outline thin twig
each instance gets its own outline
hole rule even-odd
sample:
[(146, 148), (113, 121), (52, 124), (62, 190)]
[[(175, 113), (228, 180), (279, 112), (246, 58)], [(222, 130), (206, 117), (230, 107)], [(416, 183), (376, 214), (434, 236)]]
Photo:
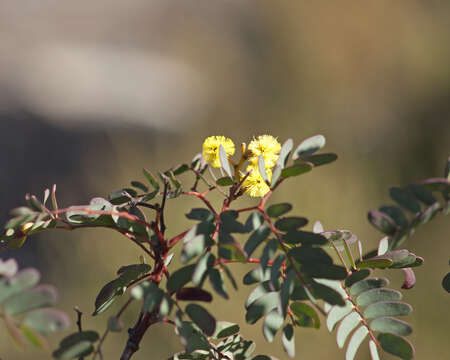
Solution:
[[(93, 359), (91, 360), (96, 360), (97, 354), (103, 360), (103, 356), (101, 350), (103, 344), (109, 332), (109, 331), (108, 327), (103, 334), (93, 355)], [(116, 318), (119, 319), (120, 317), (129, 305), (134, 299), (130, 297), (128, 300), (122, 307), (116, 315)]]

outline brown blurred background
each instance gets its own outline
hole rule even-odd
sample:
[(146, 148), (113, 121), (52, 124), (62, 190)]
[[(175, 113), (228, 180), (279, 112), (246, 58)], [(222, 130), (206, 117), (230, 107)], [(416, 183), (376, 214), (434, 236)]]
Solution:
[[(104, 196), (135, 179), (141, 179), (142, 166), (156, 171), (192, 158), (207, 135), (222, 134), (233, 138), (236, 143), (267, 132), (283, 141), (290, 136), (297, 142), (320, 132), (328, 138), (327, 150), (339, 154), (338, 162), (297, 179), (280, 188), (273, 201), (291, 199), (297, 214), (322, 221), (326, 229), (345, 228), (357, 233), (367, 250), (375, 246), (381, 235), (367, 223), (366, 212), (388, 201), (388, 187), (441, 175), (450, 150), (450, 3), (446, 1), (307, 2), (299, 1), (104, 1), (32, 1), (0, 0), (0, 144), (2, 203), (0, 218), (3, 224), (10, 208), (20, 205), (26, 191), (41, 195), (44, 189), (57, 182), (60, 204), (86, 204), (92, 196)], [(90, 317), (95, 296), (104, 283), (112, 279), (119, 265), (137, 262), (138, 251), (123, 239), (106, 231), (81, 231), (73, 233), (56, 232), (30, 238), (22, 249), (1, 256), (15, 256), (23, 266), (36, 266), (43, 272), (43, 281), (55, 284), (61, 292), (60, 306), (76, 318), (71, 308), (76, 304), (85, 312), (84, 327), (103, 331), (107, 319), (124, 299), (102, 316)], [(406, 245), (415, 253), (425, 257), (426, 265), (416, 271), (418, 284), (404, 296), (416, 309), (409, 319), (416, 328), (411, 338), (416, 347), (418, 359), (445, 359), (449, 352), (449, 297), (439, 285), (448, 268), (450, 250), (448, 219), (440, 217), (424, 227)], [(213, 309), (221, 309), (217, 317), (241, 323), (244, 336), (257, 342), (257, 353), (266, 353), (285, 359), (278, 334), (273, 344), (267, 344), (261, 334), (261, 324), (245, 326), (243, 303), (250, 289), (242, 285), (229, 302), (218, 300)], [(334, 336), (324, 330), (300, 329), (296, 330), (297, 359), (344, 359), (344, 351), (337, 349)], [(171, 327), (162, 324), (148, 330), (136, 359), (164, 359), (181, 347)], [(1, 360), (49, 359), (49, 353), (36, 353), (31, 347), (23, 351), (15, 350), (1, 327), (0, 350)], [(188, 223), (178, 208), (201, 205), (185, 198), (176, 205), (169, 203), (168, 225), (171, 234), (181, 232)], [(104, 359), (117, 359), (126, 341), (126, 332), (109, 335)], [(137, 306), (124, 315), (125, 327), (134, 324)], [(402, 274), (392, 271), (393, 287), (400, 287)], [(357, 359), (368, 359), (367, 346), (362, 346)], [(244, 267), (236, 266), (237, 274), (244, 274)], [(54, 348), (62, 335), (52, 338)]]

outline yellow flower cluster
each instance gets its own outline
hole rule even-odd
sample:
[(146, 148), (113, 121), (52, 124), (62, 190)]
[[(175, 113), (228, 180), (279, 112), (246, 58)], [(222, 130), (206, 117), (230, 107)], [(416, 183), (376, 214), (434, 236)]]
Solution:
[[(248, 159), (250, 163), (246, 170), (249, 174), (243, 182), (242, 187), (249, 196), (254, 197), (263, 197), (270, 191), (270, 187), (266, 183), (259, 172), (258, 163), (259, 157), (262, 155), (264, 159), (266, 173), (270, 181), (272, 174), (272, 169), (275, 165), (281, 149), (281, 144), (272, 135), (262, 135), (253, 139), (248, 146), (246, 153), (242, 155), (242, 160)], [(219, 145), (223, 146), (228, 156), (232, 156), (235, 151), (235, 146), (231, 139), (221, 136), (211, 136), (206, 139), (203, 144), (203, 157), (214, 167), (221, 167), (219, 155)], [(239, 171), (244, 161), (241, 161), (235, 170)], [(246, 175), (242, 173), (242, 178)]]
[(203, 144), (203, 150), (202, 154), (205, 160), (209, 163), (216, 168), (221, 167), (220, 159), (219, 154), (219, 148), (221, 144), (225, 151), (228, 156), (232, 156), (235, 151), (235, 146), (232, 140), (223, 136), (211, 136), (206, 138)]

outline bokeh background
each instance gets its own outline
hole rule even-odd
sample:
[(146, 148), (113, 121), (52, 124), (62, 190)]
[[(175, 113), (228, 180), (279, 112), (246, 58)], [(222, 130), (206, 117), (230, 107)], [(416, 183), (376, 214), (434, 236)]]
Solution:
[[(0, 221), (5, 223), (9, 209), (22, 204), (26, 191), (41, 195), (44, 189), (57, 182), (60, 204), (85, 204), (94, 196), (104, 196), (135, 179), (142, 179), (142, 166), (157, 171), (190, 159), (200, 150), (204, 137), (215, 134), (226, 134), (238, 143), (260, 134), (273, 134), (283, 141), (290, 136), (297, 142), (320, 132), (328, 138), (327, 150), (338, 153), (339, 161), (288, 183), (272, 199), (293, 201), (296, 213), (322, 222), (326, 229), (345, 228), (357, 234), (367, 249), (375, 247), (381, 235), (367, 223), (366, 212), (388, 201), (388, 187), (399, 186), (428, 177), (441, 176), (450, 150), (450, 3), (446, 1), (310, 1), (173, 1), (161, 0), (105, 1), (32, 1), (0, 0), (0, 175), (1, 193)], [(60, 306), (75, 318), (74, 304), (86, 313), (84, 327), (103, 331), (107, 317), (118, 309), (117, 305), (101, 316), (90, 318), (95, 296), (104, 283), (112, 279), (119, 265), (137, 262), (138, 253), (134, 246), (108, 231), (81, 231), (73, 233), (56, 232), (30, 238), (21, 249), (1, 255), (2, 259), (13, 255), (24, 266), (36, 266), (43, 274), (43, 281), (56, 285), (60, 291)], [(449, 352), (449, 299), (439, 283), (449, 267), (449, 220), (441, 216), (423, 228), (406, 244), (412, 251), (426, 258), (426, 265), (416, 271), (418, 284), (404, 296), (416, 309), (409, 318), (416, 329), (411, 338), (417, 349), (417, 359), (445, 359)], [(218, 300), (212, 307), (220, 318), (241, 323), (244, 336), (257, 342), (257, 353), (268, 353), (285, 360), (279, 334), (272, 345), (265, 342), (261, 334), (261, 324), (246, 327), (242, 303), (251, 289), (242, 285), (229, 302)], [(327, 330), (297, 329), (297, 359), (343, 359), (344, 355)], [(164, 359), (182, 348), (170, 325), (159, 325), (147, 332), (135, 359)], [(29, 348), (22, 351), (12, 347), (4, 329), (0, 327), (0, 356), (1, 360), (48, 359), (51, 355)], [(168, 204), (169, 233), (178, 233), (188, 224), (183, 215), (197, 201), (186, 199)], [(105, 346), (105, 359), (117, 359), (126, 341), (126, 331), (110, 335)], [(132, 326), (138, 306), (124, 313), (125, 326)], [(394, 287), (401, 286), (401, 273), (391, 272)], [(367, 346), (362, 346), (357, 359), (368, 359)], [(51, 342), (54, 348), (63, 335), (58, 335)], [(237, 274), (244, 274), (244, 268), (236, 266)]]

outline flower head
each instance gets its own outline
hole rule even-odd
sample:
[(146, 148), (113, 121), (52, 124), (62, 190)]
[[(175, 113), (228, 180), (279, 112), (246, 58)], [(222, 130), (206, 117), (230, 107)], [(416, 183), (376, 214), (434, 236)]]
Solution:
[(221, 167), (221, 164), (219, 154), (219, 148), (221, 144), (225, 151), (228, 156), (232, 156), (235, 151), (235, 146), (232, 140), (223, 136), (211, 136), (206, 138), (203, 144), (203, 149), (202, 154), (206, 161), (214, 167)]
[(266, 168), (272, 168), (275, 164), (279, 156), (281, 148), (281, 144), (277, 140), (277, 139), (270, 135), (261, 135), (263, 136), (258, 136), (258, 138), (251, 141), (247, 149), (251, 152), (249, 159), (253, 166), (257, 166), (259, 157), (261, 154), (263, 157), (265, 162)]
[[(242, 186), (247, 194), (252, 197), (262, 197), (266, 195), (270, 191), (270, 187), (266, 183), (262, 177), (257, 167), (251, 165), (247, 167), (247, 172), (251, 172), (244, 181)], [(272, 172), (270, 169), (266, 169), (266, 173), (270, 181), (272, 176)]]

